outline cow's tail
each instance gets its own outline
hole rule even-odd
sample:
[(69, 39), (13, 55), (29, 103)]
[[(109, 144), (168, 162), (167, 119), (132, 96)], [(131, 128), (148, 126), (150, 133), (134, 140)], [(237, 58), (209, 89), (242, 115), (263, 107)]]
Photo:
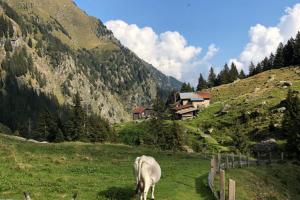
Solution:
[(141, 158), (138, 163), (138, 178), (139, 182), (141, 179), (141, 172), (143, 161)]
[(141, 159), (140, 159), (138, 163), (138, 187), (140, 191), (143, 191), (144, 189), (144, 185), (143, 178), (141, 176), (142, 165), (144, 161)]

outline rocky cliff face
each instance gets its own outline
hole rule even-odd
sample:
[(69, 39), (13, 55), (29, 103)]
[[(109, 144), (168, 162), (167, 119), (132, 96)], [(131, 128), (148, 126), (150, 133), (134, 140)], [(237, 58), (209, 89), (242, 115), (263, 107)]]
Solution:
[[(56, 97), (60, 104), (71, 104), (74, 96), (78, 90), (83, 100), (83, 104), (87, 112), (93, 112), (99, 114), (112, 122), (129, 121), (131, 108), (137, 105), (150, 105), (159, 90), (163, 95), (175, 88), (179, 88), (181, 83), (174, 78), (166, 76), (149, 64), (140, 59), (128, 49), (124, 47), (102, 23), (95, 18), (88, 16), (82, 11), (70, 0), (1, 0), (0, 13), (6, 25), (1, 25), (0, 60), (2, 64), (0, 70), (0, 78), (5, 85), (5, 77), (8, 70), (15, 74), (21, 84), (35, 89), (36, 92), (43, 92)], [(26, 54), (26, 60), (22, 59), (23, 55)], [(0, 88), (3, 94), (7, 92)]]

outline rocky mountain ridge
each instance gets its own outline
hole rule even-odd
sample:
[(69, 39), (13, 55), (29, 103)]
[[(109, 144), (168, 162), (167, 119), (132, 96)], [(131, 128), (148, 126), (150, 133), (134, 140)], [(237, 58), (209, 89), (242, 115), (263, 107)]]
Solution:
[[(130, 110), (137, 105), (150, 105), (157, 94), (166, 95), (170, 90), (179, 88), (181, 83), (174, 78), (166, 76), (149, 64), (139, 58), (132, 52), (121, 44), (105, 26), (98, 19), (88, 16), (82, 11), (71, 0), (1, 0), (0, 5), (0, 14), (7, 25), (0, 28), (4, 30), (1, 38), (0, 53), (0, 60), (2, 64), (0, 70), (0, 76), (3, 83), (0, 90), (5, 94), (6, 76), (8, 69), (15, 67), (12, 71), (17, 78), (20, 84), (32, 88), (37, 92), (42, 92), (54, 96), (60, 104), (71, 104), (75, 94), (79, 91), (83, 105), (88, 113), (97, 113), (112, 122), (126, 121), (130, 119)], [(24, 50), (27, 59), (19, 58)], [(29, 66), (24, 70), (24, 62)], [(11, 64), (5, 67), (5, 63)]]

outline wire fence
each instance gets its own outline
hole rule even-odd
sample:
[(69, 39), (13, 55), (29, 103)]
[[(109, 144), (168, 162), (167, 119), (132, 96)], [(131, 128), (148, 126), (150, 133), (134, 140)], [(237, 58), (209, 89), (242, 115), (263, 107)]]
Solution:
[[(220, 154), (220, 153), (216, 155), (212, 155), (210, 166), (210, 170), (208, 176), (208, 185), (215, 199), (220, 200), (226, 200), (225, 187), (226, 183), (225, 174), (225, 169), (236, 168), (240, 168), (247, 167), (255, 165), (259, 165), (277, 163), (284, 161), (284, 155), (282, 152), (279, 159), (272, 159), (272, 153), (263, 153), (265, 154), (258, 153), (256, 158), (254, 158), (240, 154), (239, 155), (231, 154)], [(235, 181), (229, 178), (228, 191), (227, 200), (235, 200), (236, 186)], [(215, 188), (215, 178), (219, 175), (220, 185), (220, 191), (218, 192)]]

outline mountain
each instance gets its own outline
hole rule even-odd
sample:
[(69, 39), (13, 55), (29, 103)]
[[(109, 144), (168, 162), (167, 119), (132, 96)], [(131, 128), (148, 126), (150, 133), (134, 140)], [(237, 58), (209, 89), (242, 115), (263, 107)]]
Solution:
[(82, 99), (82, 103), (87, 112), (98, 114), (112, 122), (126, 121), (130, 119), (130, 113), (133, 107), (139, 105), (150, 105), (158, 92), (164, 96), (173, 89), (177, 89), (181, 86), (181, 82), (165, 75), (152, 66), (141, 59), (127, 48), (123, 46), (103, 24), (100, 20), (90, 16), (78, 8), (72, 0), (0, 0), (1, 29), (0, 63), (2, 63), (0, 70), (0, 90), (2, 95), (10, 94), (6, 86), (10, 84), (7, 75), (9, 74), (16, 78), (17, 87), (23, 87), (30, 88), (38, 94), (42, 93), (58, 101), (59, 105), (71, 105), (73, 98), (78, 91)]

